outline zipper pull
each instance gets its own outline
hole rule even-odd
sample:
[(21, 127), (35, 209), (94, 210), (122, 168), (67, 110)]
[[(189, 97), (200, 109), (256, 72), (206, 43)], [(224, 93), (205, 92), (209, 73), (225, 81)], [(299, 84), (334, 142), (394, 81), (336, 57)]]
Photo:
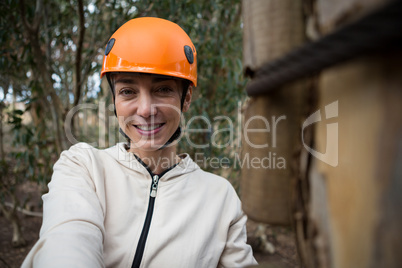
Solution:
[(151, 187), (151, 191), (150, 196), (155, 198), (156, 196), (158, 183), (159, 181), (159, 177), (158, 175), (154, 175), (153, 177), (153, 181)]

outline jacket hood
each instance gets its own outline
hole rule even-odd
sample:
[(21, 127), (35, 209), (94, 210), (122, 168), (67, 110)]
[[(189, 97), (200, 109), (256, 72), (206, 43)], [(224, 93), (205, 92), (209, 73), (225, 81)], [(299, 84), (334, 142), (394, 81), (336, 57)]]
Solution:
[[(128, 168), (140, 173), (150, 178), (150, 174), (148, 170), (144, 164), (140, 162), (132, 152), (128, 152), (125, 147), (125, 143), (124, 142), (116, 144), (116, 145), (105, 150), (105, 151), (120, 163)], [(167, 181), (179, 176), (190, 173), (200, 170), (200, 167), (193, 161), (189, 155), (185, 153), (186, 154), (180, 154), (181, 161), (173, 168), (164, 174), (160, 179), (160, 181)], [(164, 165), (163, 159), (162, 158), (158, 164)], [(167, 165), (166, 168), (170, 168)]]

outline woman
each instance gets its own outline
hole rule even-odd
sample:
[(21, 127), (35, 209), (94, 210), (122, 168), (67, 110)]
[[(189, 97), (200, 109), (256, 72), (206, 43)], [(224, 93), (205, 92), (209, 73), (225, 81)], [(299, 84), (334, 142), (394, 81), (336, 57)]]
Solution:
[(122, 132), (128, 139), (128, 144), (119, 144), (105, 150), (99, 150), (82, 143), (73, 146), (62, 154), (55, 166), (48, 194), (44, 195), (44, 217), (39, 240), (24, 261), (23, 267), (184, 267), (244, 267), (255, 264), (250, 246), (246, 244), (246, 218), (241, 209), (241, 204), (233, 188), (227, 180), (202, 170), (186, 155), (176, 155), (176, 144), (181, 131), (179, 126), (182, 112), (189, 110), (193, 88), (197, 84), (196, 51), (189, 37), (177, 24), (158, 18), (140, 18), (129, 21), (116, 31), (107, 44), (101, 75), (106, 75), (113, 93), (116, 115)]

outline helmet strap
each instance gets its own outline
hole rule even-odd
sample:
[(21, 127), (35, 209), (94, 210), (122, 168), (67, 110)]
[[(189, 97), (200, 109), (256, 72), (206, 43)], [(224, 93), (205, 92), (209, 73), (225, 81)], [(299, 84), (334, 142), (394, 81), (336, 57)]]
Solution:
[[(114, 113), (117, 118), (117, 116), (115, 102), (115, 93), (114, 86), (112, 82), (110, 73), (106, 73), (106, 77), (112, 93), (114, 108)], [(121, 130), (120, 128), (120, 133), (125, 133)], [(129, 137), (128, 136), (124, 134), (125, 137)]]

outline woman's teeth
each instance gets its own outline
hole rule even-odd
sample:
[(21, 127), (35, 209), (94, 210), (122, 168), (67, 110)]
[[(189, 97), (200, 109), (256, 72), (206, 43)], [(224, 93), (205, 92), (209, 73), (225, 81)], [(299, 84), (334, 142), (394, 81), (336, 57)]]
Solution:
[(162, 126), (164, 124), (157, 124), (153, 125), (136, 125), (136, 127), (144, 131), (151, 131), (156, 129)]

